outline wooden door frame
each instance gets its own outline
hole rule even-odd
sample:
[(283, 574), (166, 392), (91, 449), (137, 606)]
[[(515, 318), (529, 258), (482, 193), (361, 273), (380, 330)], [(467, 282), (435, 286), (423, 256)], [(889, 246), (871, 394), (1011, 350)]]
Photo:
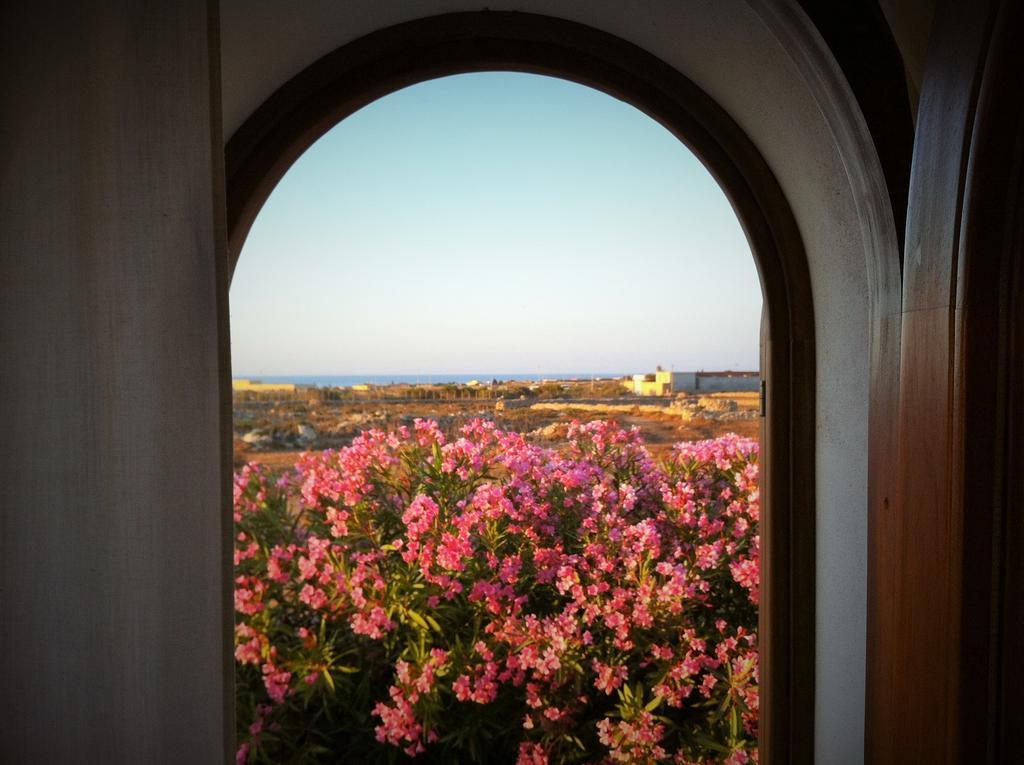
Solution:
[(1024, 506), (1024, 406), (1024, 153), (1024, 6), (1017, 0), (979, 0), (973, 3), (941, 2), (933, 26), (918, 117), (907, 228), (896, 450), (893, 454), (895, 502), (871, 518), (878, 551), (872, 558), (868, 643), (870, 649), (865, 758), (873, 763), (1015, 762), (1020, 755), (1017, 739), (1024, 716), (1019, 684), (1024, 680)]

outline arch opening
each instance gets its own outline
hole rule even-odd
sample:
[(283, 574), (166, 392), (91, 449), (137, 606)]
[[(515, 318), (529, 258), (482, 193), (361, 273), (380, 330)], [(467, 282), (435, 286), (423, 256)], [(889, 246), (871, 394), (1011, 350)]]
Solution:
[(760, 277), (765, 307), (762, 371), (766, 382), (767, 429), (763, 437), (762, 607), (761, 612), (762, 695), (761, 746), (772, 762), (804, 759), (813, 739), (814, 489), (814, 341), (809, 279), (800, 237), (786, 200), (766, 163), (735, 123), (690, 81), (649, 54), (618, 39), (578, 24), (524, 14), (470, 13), (413, 22), (376, 33), (331, 53), (285, 85), (250, 118), (229, 142), (227, 167), (230, 252), (234, 263), (260, 207), (288, 168), (314, 141), (342, 119), (385, 94), (417, 82), (457, 73), (502, 70), (551, 75), (589, 86), (632, 104), (667, 128), (699, 157), (723, 188), (747, 234)]

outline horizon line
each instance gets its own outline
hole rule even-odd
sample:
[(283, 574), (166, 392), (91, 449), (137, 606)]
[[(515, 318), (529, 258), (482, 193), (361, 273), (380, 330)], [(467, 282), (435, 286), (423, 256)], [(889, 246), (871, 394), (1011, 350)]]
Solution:
[[(448, 375), (463, 376), (480, 375), (486, 377), (541, 375), (548, 376), (583, 376), (587, 377), (602, 376), (631, 376), (635, 374), (653, 374), (656, 370), (640, 372), (586, 371), (563, 371), (535, 372), (531, 371), (513, 372), (482, 372), (478, 370), (473, 372), (456, 372), (452, 371), (440, 372), (370, 372), (278, 373), (274, 372), (252, 374), (232, 373), (232, 379), (251, 379), (257, 377), (383, 377), (395, 376), (402, 377), (436, 377)], [(757, 374), (761, 370), (737, 368), (716, 369), (699, 368), (678, 370), (672, 369), (663, 369), (659, 371), (685, 373), (710, 373)]]

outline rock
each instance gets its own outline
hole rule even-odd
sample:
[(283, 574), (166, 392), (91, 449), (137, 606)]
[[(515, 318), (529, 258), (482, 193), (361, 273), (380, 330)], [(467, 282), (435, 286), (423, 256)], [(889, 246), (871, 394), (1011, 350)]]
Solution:
[(697, 400), (697, 405), (709, 412), (734, 412), (738, 410), (738, 405), (737, 401), (733, 399), (708, 397), (702, 396)]
[(304, 424), (297, 425), (297, 439), (299, 443), (307, 445), (316, 441), (318, 436), (317, 431), (311, 426)]
[(678, 417), (684, 421), (690, 421), (704, 414), (698, 410), (696, 402), (692, 399), (684, 395), (680, 395), (674, 400), (670, 404), (665, 410), (667, 414)]
[(726, 421), (749, 420), (757, 419), (760, 415), (758, 410), (748, 409), (725, 413), (721, 416), (721, 420)]
[(534, 430), (529, 433), (530, 437), (546, 440), (552, 440), (564, 438), (567, 431), (567, 424), (556, 422)]
[(267, 445), (272, 441), (271, 437), (260, 430), (256, 429), (244, 434), (241, 439), (244, 443), (258, 447)]

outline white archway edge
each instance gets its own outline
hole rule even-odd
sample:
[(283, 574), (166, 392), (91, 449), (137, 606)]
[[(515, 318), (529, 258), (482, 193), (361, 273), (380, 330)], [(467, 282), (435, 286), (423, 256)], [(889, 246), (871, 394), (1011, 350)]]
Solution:
[[(565, 1), (488, 2), (487, 8), (555, 16), (591, 26), (638, 45), (678, 69), (719, 103), (748, 135), (771, 167), (793, 210), (807, 251), (815, 311), (817, 420), (816, 445), (817, 562), (815, 760), (830, 763), (857, 763), (863, 760), (865, 658), (870, 358), (879, 323), (898, 312), (899, 304), (871, 305), (870, 294), (898, 295), (898, 253), (894, 227), (881, 167), (853, 95), (817, 32), (796, 5), (756, 0), (661, 1), (625, 4), (614, 0)], [(325, 54), (368, 33), (406, 21), (449, 12), (484, 10), (482, 5), (456, 0), (347, 0), (308, 0), (300, 5), (280, 0), (221, 0), (223, 122), (225, 140), (281, 85)]]

